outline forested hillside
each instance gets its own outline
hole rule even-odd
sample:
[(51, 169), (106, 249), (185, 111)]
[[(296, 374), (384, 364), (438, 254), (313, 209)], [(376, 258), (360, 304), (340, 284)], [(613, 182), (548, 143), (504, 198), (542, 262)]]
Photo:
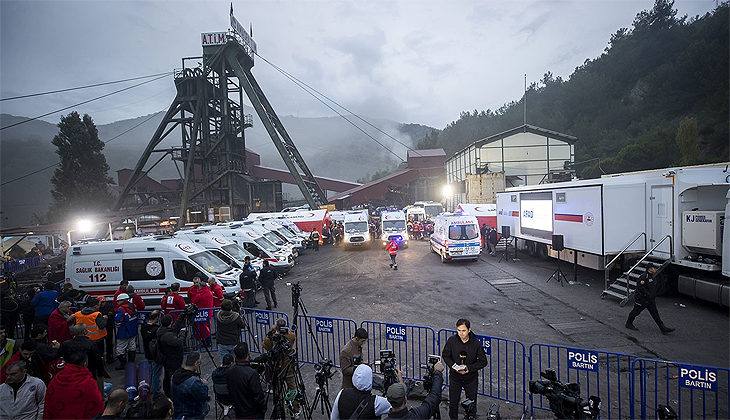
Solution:
[[(619, 28), (611, 37), (603, 54), (578, 66), (566, 81), (554, 76), (548, 71), (540, 81), (529, 86), (527, 93), (527, 123), (578, 137), (576, 162), (599, 158), (602, 169), (608, 173), (723, 161), (728, 160), (730, 137), (728, 129), (729, 67), (728, 1), (721, 3), (713, 12), (700, 17), (678, 17), (672, 1), (656, 0), (653, 9), (640, 12), (635, 18), (631, 28)], [(518, 102), (512, 102), (497, 110), (462, 112), (458, 121), (452, 122), (441, 131), (434, 131), (419, 143), (420, 148), (443, 147), (450, 155), (477, 140), (523, 124), (523, 98)], [(598, 162), (577, 166), (581, 177), (599, 176)]]

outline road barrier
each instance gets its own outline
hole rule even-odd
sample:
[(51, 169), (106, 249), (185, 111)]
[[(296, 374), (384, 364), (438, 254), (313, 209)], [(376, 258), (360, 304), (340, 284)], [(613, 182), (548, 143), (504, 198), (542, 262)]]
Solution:
[(424, 372), (419, 365), (426, 362), (429, 354), (440, 354), (436, 347), (437, 343), (435, 331), (431, 327), (400, 324), (395, 324), (372, 321), (363, 321), (360, 326), (368, 331), (369, 337), (363, 349), (363, 362), (373, 362), (379, 359), (379, 351), (389, 349), (394, 351), (398, 367), (404, 377), (415, 379), (423, 379)]
[[(629, 406), (632, 362), (637, 358), (633, 355), (596, 350), (538, 343), (530, 346), (529, 366), (530, 372), (530, 380), (540, 380), (540, 373), (548, 369), (554, 370), (559, 381), (565, 384), (570, 383), (577, 383), (580, 387), (580, 395), (586, 402), (589, 396), (594, 395), (601, 398), (601, 417), (621, 419), (625, 417), (630, 410)], [(530, 394), (532, 414), (535, 408), (549, 410), (548, 399), (538, 394)], [(525, 388), (528, 393), (530, 388)]]
[[(488, 363), (487, 367), (481, 370), (479, 384), (478, 394), (502, 400), (525, 405), (525, 400), (527, 359), (524, 344), (515, 340), (476, 334), (477, 339), (481, 342), (486, 354)], [(449, 337), (456, 334), (456, 330), (442, 329), (438, 331), (438, 352), (440, 353)], [(448, 367), (447, 367), (445, 382), (448, 386)]]
[(656, 418), (659, 405), (670, 406), (675, 410), (679, 418), (726, 419), (730, 410), (730, 368), (686, 364), (654, 359), (638, 358), (633, 361), (632, 401), (630, 414), (632, 418)]
[(34, 267), (38, 265), (46, 259), (40, 256), (35, 256), (37, 257), (26, 258), (9, 261), (2, 263), (2, 269), (3, 273), (14, 272), (12, 273), (17, 274)]
[[(325, 359), (332, 360), (335, 367), (340, 367), (340, 353), (342, 349), (354, 336), (357, 326), (356, 322), (350, 319), (334, 318), (312, 316), (298, 315), (297, 321), (298, 327), (297, 336), (299, 357), (299, 361), (305, 363), (317, 363)], [(317, 343), (322, 354), (321, 356), (317, 349)]]

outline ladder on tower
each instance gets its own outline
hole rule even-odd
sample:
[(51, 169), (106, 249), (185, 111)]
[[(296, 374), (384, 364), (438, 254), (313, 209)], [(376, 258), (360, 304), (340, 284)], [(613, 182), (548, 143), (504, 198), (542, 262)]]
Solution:
[(308, 204), (313, 210), (328, 203), (325, 193), (318, 184), (292, 140), (248, 67), (243, 65), (239, 60), (235, 50), (227, 50), (225, 54), (226, 60), (240, 81), (243, 88), (285, 163)]

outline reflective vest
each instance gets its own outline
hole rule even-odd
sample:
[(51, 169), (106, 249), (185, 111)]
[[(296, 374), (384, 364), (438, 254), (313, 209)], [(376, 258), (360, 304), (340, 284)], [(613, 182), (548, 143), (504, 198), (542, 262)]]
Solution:
[(86, 315), (81, 313), (83, 312), (79, 311), (75, 313), (75, 319), (77, 324), (82, 323), (86, 325), (88, 332), (87, 336), (92, 340), (96, 341), (101, 339), (105, 337), (107, 333), (106, 329), (99, 328), (96, 322), (97, 317), (103, 316), (99, 311)]
[(4, 366), (7, 362), (13, 355), (13, 351), (15, 346), (15, 340), (11, 339), (6, 339), (6, 343), (4, 348), (0, 349), (0, 362)]

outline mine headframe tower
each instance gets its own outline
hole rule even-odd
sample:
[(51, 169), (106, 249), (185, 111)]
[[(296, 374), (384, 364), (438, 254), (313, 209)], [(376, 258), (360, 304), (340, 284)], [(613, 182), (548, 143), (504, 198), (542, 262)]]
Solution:
[[(174, 78), (177, 94), (135, 167), (116, 203), (115, 209), (143, 206), (148, 199), (135, 194), (134, 187), (143, 177), (167, 156), (171, 156), (177, 168), (179, 161), (183, 166), (183, 171), (178, 170), (183, 181), (180, 203), (179, 226), (185, 226), (188, 208), (197, 207), (230, 206), (232, 219), (242, 218), (251, 211), (252, 187), (256, 182), (247, 166), (244, 129), (252, 126), (252, 116), (243, 113), (244, 94), (248, 97), (308, 204), (315, 209), (327, 203), (327, 199), (259, 85), (251, 72), (254, 62), (254, 51), (231, 30), (227, 34), (219, 33), (220, 41), (218, 45), (203, 46), (203, 57), (182, 58), (183, 69), (175, 71)], [(182, 134), (181, 147), (158, 148), (165, 138), (176, 130)], [(151, 166), (145, 169), (153, 154), (163, 153)], [(189, 62), (197, 62), (195, 66), (188, 66)]]

